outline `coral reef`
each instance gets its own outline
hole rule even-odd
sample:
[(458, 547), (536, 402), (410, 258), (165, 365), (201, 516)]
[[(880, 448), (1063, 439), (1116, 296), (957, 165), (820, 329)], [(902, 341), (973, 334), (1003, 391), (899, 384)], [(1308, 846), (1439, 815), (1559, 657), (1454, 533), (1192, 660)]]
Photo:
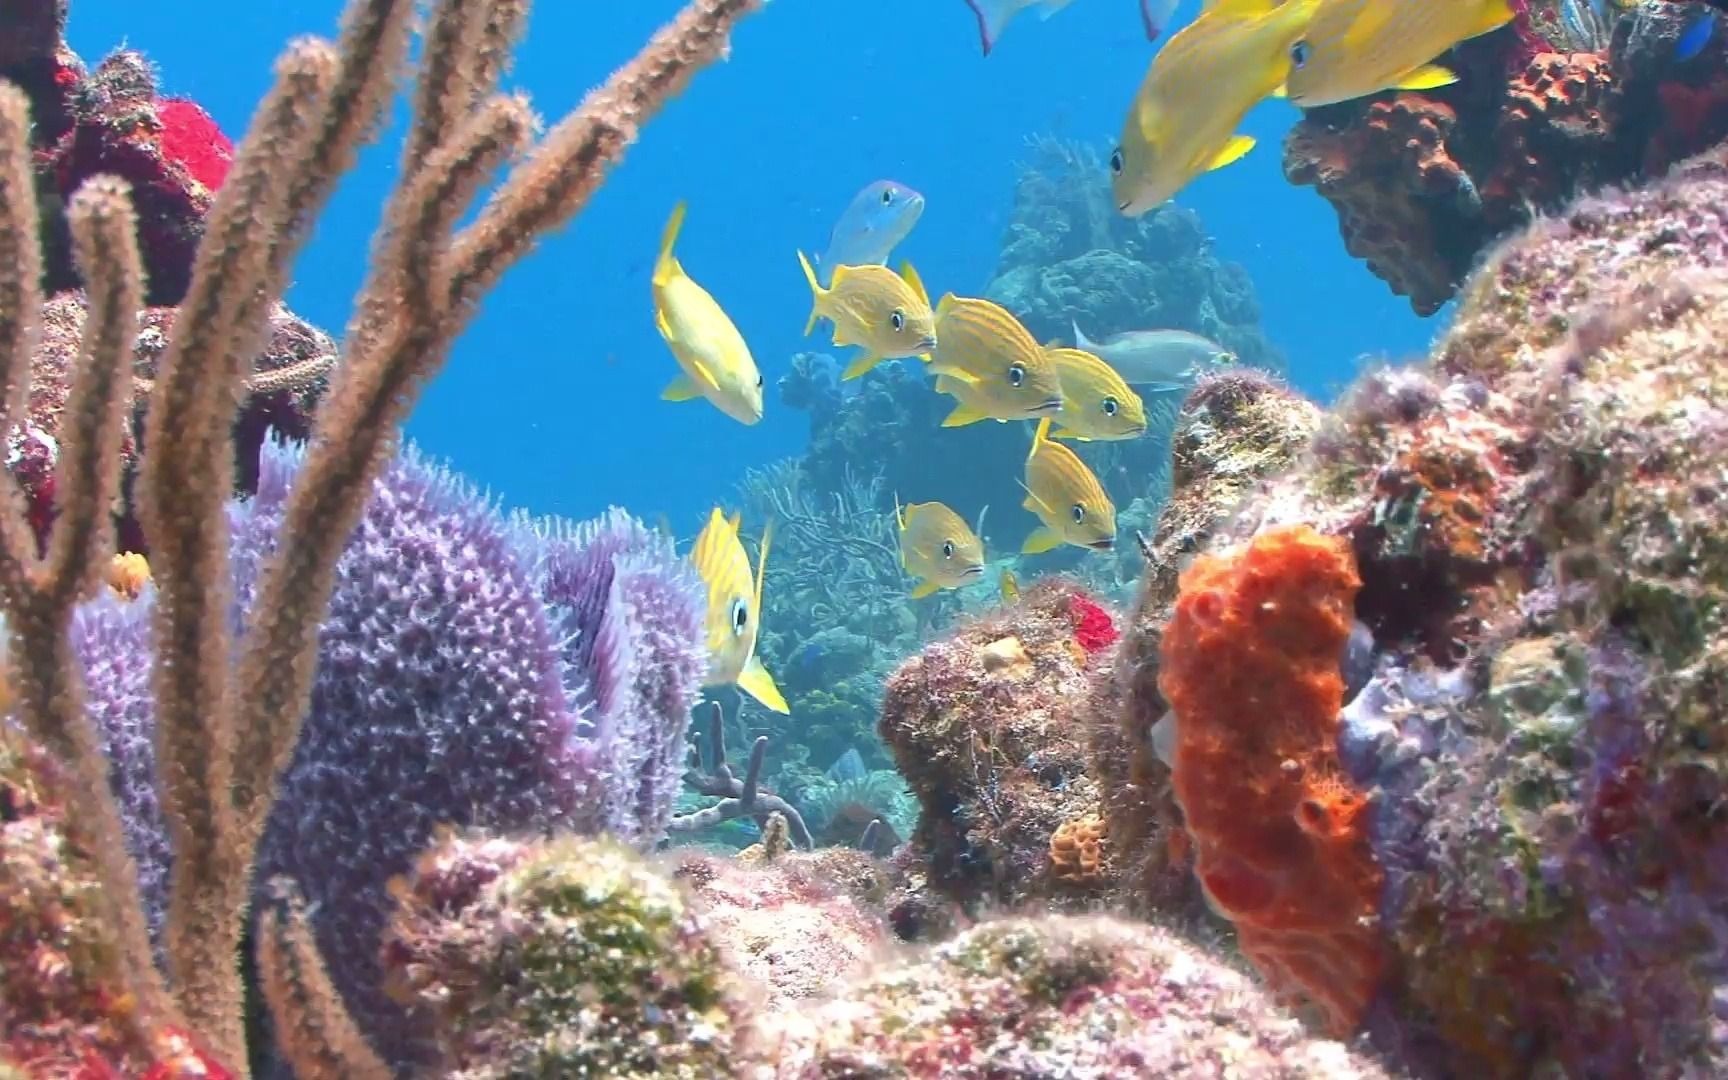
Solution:
[(1173, 436), (1173, 488), (1144, 547), (1121, 545), (1144, 574), (1112, 679), (1095, 680), (1085, 707), (1093, 773), (1103, 783), (1104, 808), (1124, 885), (1120, 903), (1133, 912), (1153, 910), (1193, 926), (1207, 919), (1191, 869), (1187, 835), (1171, 787), (1169, 767), (1154, 752), (1152, 727), (1170, 708), (1156, 682), (1163, 635), (1176, 599), (1180, 571), (1262, 481), (1293, 468), (1322, 424), (1320, 409), (1268, 377), (1245, 368), (1203, 379), (1186, 400)]
[[(309, 711), (259, 852), (260, 879), (285, 875), (315, 907), (311, 921), (336, 986), (376, 1047), (392, 1058), (412, 1058), (416, 1029), (382, 994), (375, 946), (387, 909), (386, 882), (408, 868), (438, 826), (607, 833), (644, 845), (659, 839), (680, 783), (686, 720), (707, 664), (701, 649), (703, 598), (693, 573), (664, 539), (617, 512), (584, 527), (505, 518), (470, 485), (409, 451), (383, 474), (336, 570), (337, 585), (320, 632), (320, 660)], [(171, 856), (154, 785), (154, 718), (148, 686), (153, 592), (132, 603), (101, 597), (78, 613), (74, 633), (93, 714), (105, 733), (145, 895), (159, 923)], [(298, 451), (273, 446), (265, 451), (257, 495), (230, 508), (236, 598), (247, 613), (301, 465)]]
[[(336, 346), (328, 336), (278, 304), (270, 312), (267, 338), (255, 357), (246, 400), (234, 422), (236, 492), (249, 493), (256, 489), (261, 449), (270, 433), (296, 440), (306, 438), (336, 361)], [(55, 514), (54, 468), (58, 460), (63, 417), (87, 317), (85, 296), (79, 292), (64, 292), (50, 299), (39, 314), (40, 339), (32, 356), (27, 418), (11, 438), (8, 464), (26, 499), (28, 519), (44, 545)], [(122, 491), (128, 496), (116, 523), (119, 549), (143, 552), (148, 546), (130, 496), (140, 453), (140, 436), (147, 436), (141, 407), (172, 334), (176, 308), (154, 307), (140, 311), (132, 357), (139, 416), (122, 441)]]
[(849, 988), (844, 997), (827, 1005), (769, 1016), (763, 1039), (775, 1064), (765, 1076), (893, 1076), (919, 1080), (982, 1080), (989, 1077), (1161, 1077), (1218, 1080), (1239, 1075), (1277, 1079), (1386, 1077), (1383, 1069), (1335, 1042), (1314, 1039), (1245, 978), (1164, 931), (1105, 919), (1058, 917), (989, 923), (935, 949), (924, 961), (895, 968)]
[(412, 874), (392, 887), (402, 904), (391, 922), (382, 953), (393, 993), (431, 1015), (438, 1036), (438, 1074), (485, 1078), (552, 1076), (703, 1078), (732, 1074), (743, 1005), (731, 989), (724, 961), (681, 890), (628, 850), (605, 841), (557, 839), (537, 844), (449, 834), (422, 856)]
[(888, 874), (860, 853), (831, 849), (814, 853), (788, 852), (754, 862), (703, 855), (686, 855), (675, 864), (674, 877), (690, 888), (693, 906), (701, 912), (704, 934), (724, 956), (731, 971), (754, 984), (766, 1009), (799, 1007), (813, 999), (827, 996), (844, 982), (863, 973), (864, 967), (881, 953), (889, 934), (878, 907), (888, 890)]
[(1331, 1032), (1345, 1037), (1357, 1029), (1380, 982), (1386, 960), (1375, 918), (1383, 878), (1368, 844), (1364, 793), (1352, 786), (1338, 756), (1338, 715), (1345, 691), (1341, 669), (1359, 583), (1349, 546), (1302, 527), (1262, 532), (1246, 549), (1226, 556), (1202, 556), (1182, 575), (1176, 607), (1163, 637), (1160, 687), (1173, 708), (1175, 792), (1195, 853), (1194, 870), (1208, 896), (1235, 925), (1241, 947), (1275, 989), (1288, 993), (1301, 989), (1319, 1002)]
[(1108, 655), (1089, 653), (1079, 636), (1088, 632), (1098, 644), (1097, 603), (1071, 582), (1049, 577), (1028, 588), (1019, 602), (965, 623), (900, 666), (888, 683), (879, 731), (919, 800), (921, 813), (910, 843), (928, 869), (930, 886), (971, 910), (983, 905), (1017, 905), (1035, 897), (1073, 898), (1091, 888), (1075, 889), (1051, 863), (1051, 838), (1065, 823), (1097, 812), (1100, 792), (1087, 772), (1083, 733), (1076, 725), (1074, 708), (1093, 672), (1107, 666)]
[[(1728, 278), (1723, 277), (1728, 165), (1719, 151), (1682, 165), (1657, 185), (1579, 202), (1500, 248), (1463, 292), (1456, 322), (1426, 367), (1371, 373), (1323, 424), (1298, 468), (1259, 481), (1203, 546), (1213, 552), (1299, 544), (1312, 558), (1215, 563), (1189, 571), (1173, 624), (1135, 619), (1123, 655), (1131, 699), (1116, 746), (1140, 745), (1168, 709), (1146, 680), (1199, 681), (1200, 701), (1174, 699), (1176, 786), (1189, 810), (1190, 724), (1277, 693), (1281, 705), (1230, 741), (1232, 777), (1277, 777), (1294, 760), (1286, 792), (1313, 776), (1312, 758), (1268, 745), (1304, 701), (1310, 715), (1343, 709), (1326, 787), (1345, 814), (1247, 812), (1249, 828), (1307, 829), (1325, 823), (1358, 877), (1333, 914), (1361, 913), (1352, 937), (1376, 937), (1384, 980), (1362, 1014), (1365, 1031), (1420, 1075), (1716, 1075), (1728, 1067), (1718, 1005), (1728, 980), (1728, 827), (1723, 824), (1724, 606), (1728, 575), (1718, 488), (1728, 465), (1728, 390), (1721, 342), (1728, 339)], [(1182, 620), (1307, 628), (1277, 639), (1306, 653), (1312, 673), (1294, 686), (1241, 660), (1181, 670)], [(1366, 962), (1300, 977), (1342, 1019), (1352, 1019), (1374, 966)], [(1305, 621), (1315, 573), (1346, 555), (1361, 585), (1350, 605), (1343, 576), (1322, 620)], [(1277, 981), (1291, 970), (1256, 953), (1241, 899), (1211, 880), (1200, 867), (1251, 956)], [(1224, 593), (1200, 583), (1239, 564)], [(1190, 839), (1203, 849), (1209, 829), (1194, 821)], [(1364, 850), (1384, 885), (1369, 889)]]
[(1579, 40), (1577, 22), (1532, 8), (1535, 19), (1465, 43), (1444, 61), (1462, 75), (1459, 84), (1437, 90), (1370, 98), (1309, 111), (1285, 141), (1285, 173), (1292, 183), (1312, 186), (1337, 209), (1344, 245), (1420, 314), (1431, 314), (1452, 297), (1481, 252), (1539, 212), (1557, 210), (1574, 196), (1614, 183), (1659, 176), (1670, 164), (1728, 137), (1728, 82), (1720, 73), (1720, 44), (1710, 44), (1708, 58), (1676, 60), (1674, 43), (1691, 18), (1675, 6), (1644, 4), (1612, 13)]

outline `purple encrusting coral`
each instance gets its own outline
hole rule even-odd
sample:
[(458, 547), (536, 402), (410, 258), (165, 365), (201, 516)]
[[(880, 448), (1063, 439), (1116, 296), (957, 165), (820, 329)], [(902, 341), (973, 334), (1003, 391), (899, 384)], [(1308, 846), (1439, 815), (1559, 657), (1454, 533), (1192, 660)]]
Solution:
[[(407, 871), (441, 824), (501, 831), (613, 832), (637, 844), (656, 840), (670, 811), (688, 716), (705, 668), (700, 584), (667, 540), (617, 510), (582, 526), (505, 517), (469, 484), (409, 450), (385, 471), (339, 563), (331, 608), (321, 628), (320, 661), (308, 717), (259, 850), (258, 881), (283, 873), (301, 884), (331, 976), (380, 1053), (401, 1063), (421, 1056), (421, 1032), (380, 987), (379, 950), (391, 876)], [(77, 636), (94, 712), (104, 725), (134, 849), (152, 906), (160, 911), (166, 848), (150, 783), (148, 640), (150, 593), (130, 605), (103, 598), (80, 611)], [(237, 622), (243, 623), (297, 471), (299, 451), (272, 446), (264, 451), (256, 496), (230, 505)]]

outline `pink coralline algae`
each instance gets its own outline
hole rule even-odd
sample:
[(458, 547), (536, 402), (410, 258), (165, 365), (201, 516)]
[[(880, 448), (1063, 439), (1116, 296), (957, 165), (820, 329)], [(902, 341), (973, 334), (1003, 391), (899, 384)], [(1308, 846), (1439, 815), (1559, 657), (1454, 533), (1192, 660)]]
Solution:
[[(700, 583), (667, 542), (619, 511), (582, 526), (507, 518), (464, 481), (408, 452), (384, 473), (338, 566), (334, 599), (321, 629), (318, 672), (300, 743), (284, 775), (259, 855), (258, 881), (289, 876), (315, 907), (312, 923), (334, 982), (380, 1052), (397, 1062), (415, 1059), (423, 1032), (383, 994), (375, 946), (388, 909), (387, 880), (406, 870), (440, 825), (607, 834), (651, 845), (664, 829), (682, 778), (685, 726), (705, 668)], [(84, 606), (74, 624), (74, 645), (84, 666), (90, 709), (107, 737), (115, 784), (147, 898), (159, 915), (170, 854), (156, 802), (150, 682), (152, 591), (132, 602), (106, 595)], [(247, 610), (263, 560), (275, 545), (284, 503), (296, 475), (300, 452), (268, 447), (256, 496), (230, 506), (237, 611)]]
[(1233, 1076), (1274, 1080), (1379, 1080), (1387, 1075), (1377, 1064), (1354, 1054), (1340, 1043), (1315, 1038), (1241, 974), (1165, 931), (1101, 918), (1049, 917), (987, 923), (911, 962), (854, 984), (830, 1003), (767, 1015), (759, 1037), (772, 1063), (753, 1075), (791, 1080), (837, 1077), (895, 1077), (904, 1080), (988, 1080), (1005, 1077), (1168, 1078), (1172, 1080), (1224, 1080)]

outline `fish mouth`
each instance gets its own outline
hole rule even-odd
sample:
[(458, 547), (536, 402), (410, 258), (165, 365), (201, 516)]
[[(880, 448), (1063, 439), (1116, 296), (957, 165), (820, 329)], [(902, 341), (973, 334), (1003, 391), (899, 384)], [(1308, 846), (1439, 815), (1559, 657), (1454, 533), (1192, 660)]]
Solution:
[(969, 566), (961, 572), (961, 577), (965, 578), (980, 577), (984, 575), (986, 568), (982, 565)]
[(922, 352), (932, 350), (937, 346), (938, 342), (937, 338), (932, 336), (921, 339), (917, 345), (918, 351)]
[(1109, 551), (1114, 549), (1114, 538), (1101, 538), (1101, 539), (1089, 542), (1086, 546), (1092, 550), (1103, 551)]
[(1064, 403), (1060, 396), (1048, 399), (1034, 407), (1032, 411), (1037, 414), (1060, 411)]

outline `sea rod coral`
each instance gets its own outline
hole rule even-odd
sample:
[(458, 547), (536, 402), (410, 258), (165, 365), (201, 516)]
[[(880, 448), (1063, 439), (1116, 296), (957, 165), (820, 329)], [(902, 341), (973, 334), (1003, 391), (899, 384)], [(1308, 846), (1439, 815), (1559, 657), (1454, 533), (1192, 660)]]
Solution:
[[(132, 865), (67, 633), (76, 600), (95, 586), (115, 547), (107, 514), (117, 495), (120, 445), (131, 382), (126, 362), (143, 290), (132, 201), (123, 184), (95, 178), (74, 194), (67, 214), (91, 304), (54, 482), (60, 512), (42, 556), (13, 496), (0, 507), (0, 602), (8, 619), (22, 726), (67, 766), (83, 811), (67, 823), (103, 877), (98, 917), (115, 935), (114, 989), (137, 1003), (128, 1021), (141, 1027), (178, 1019), (233, 1071), (248, 1062), (239, 951), (254, 858), (312, 691), (318, 640), (341, 552), (422, 385), (438, 371), (481, 298), (542, 234), (579, 212), (644, 122), (700, 68), (724, 54), (732, 28), (759, 0), (693, 0), (643, 51), (544, 135), (466, 225), (468, 204), (497, 168), (528, 146), (536, 125), (524, 101), (496, 89), (530, 5), (516, 0), (435, 3), (426, 17), (407, 142), (338, 369), (242, 636), (233, 627), (227, 518), (234, 409), (250, 358), (315, 216), (382, 116), (407, 55), (418, 6), (409, 0), (353, 0), (336, 43), (307, 38), (290, 45), (207, 217), (190, 282), (146, 407), (150, 433), (137, 490), (156, 581), (154, 698), (161, 802), (174, 852), (164, 929), (167, 973), (156, 969)], [(25, 96), (0, 87), (0, 381), (6, 427), (19, 420), (38, 309), (41, 260)], [(381, 1076), (385, 1066), (360, 1043), (319, 1041), (316, 1033), (342, 1030), (340, 1003), (313, 980), (271, 997), (283, 1054), (307, 1075)], [(264, 982), (316, 974), (305, 957), (307, 928), (285, 904), (260, 959)]]

